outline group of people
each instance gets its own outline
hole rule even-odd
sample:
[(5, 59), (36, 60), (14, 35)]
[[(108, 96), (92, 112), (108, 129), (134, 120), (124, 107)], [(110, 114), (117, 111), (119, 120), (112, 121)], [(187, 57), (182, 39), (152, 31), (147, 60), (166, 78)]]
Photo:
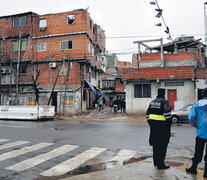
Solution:
[(109, 101), (106, 101), (104, 97), (102, 96), (100, 97), (99, 98), (97, 102), (99, 111), (101, 111), (105, 105), (106, 106), (109, 107), (111, 112), (114, 111), (112, 112), (117, 113), (119, 109), (122, 112), (120, 113), (125, 113), (126, 107), (126, 103), (124, 98), (120, 99), (122, 98), (118, 98), (114, 100), (111, 97)]
[[(159, 88), (157, 97), (152, 101), (151, 101), (147, 110), (146, 115), (147, 121), (150, 127), (149, 143), (152, 147), (153, 153), (153, 160), (154, 166), (156, 166), (158, 170), (167, 169), (171, 167), (164, 163), (165, 158), (168, 144), (170, 139), (171, 133), (172, 118), (171, 113), (172, 108), (168, 101), (165, 98), (165, 89)], [(197, 166), (202, 160), (204, 149), (206, 145), (205, 158), (204, 156), (205, 165), (203, 177), (207, 179), (207, 87), (203, 91), (203, 99), (202, 99), (195, 103), (189, 114), (188, 118), (191, 125), (196, 128), (196, 136), (195, 151), (194, 156), (192, 159), (192, 167), (186, 168), (186, 172), (193, 174), (197, 174)]]
[(120, 99), (122, 98), (117, 98), (119, 99), (115, 99), (114, 102), (112, 98), (109, 102), (109, 105), (111, 109), (112, 112), (112, 109), (115, 114), (118, 112), (119, 109), (121, 112), (121, 113), (125, 113), (126, 109), (126, 103), (124, 98)]

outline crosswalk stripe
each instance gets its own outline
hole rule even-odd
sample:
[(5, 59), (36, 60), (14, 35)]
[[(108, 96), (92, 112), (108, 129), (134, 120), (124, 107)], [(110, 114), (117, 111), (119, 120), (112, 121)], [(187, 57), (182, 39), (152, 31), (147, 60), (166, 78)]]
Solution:
[(9, 148), (21, 145), (28, 143), (30, 142), (28, 141), (18, 141), (14, 142), (6, 144), (0, 146), (0, 150)]
[(64, 154), (78, 147), (78, 146), (69, 145), (65, 145), (61, 147), (53, 150), (47, 153), (42, 154), (29, 159), (23, 161), (15, 164), (11, 166), (5, 168), (5, 169), (10, 170), (19, 171), (23, 171), (33, 167), (41, 163), (56, 157)]
[(7, 139), (0, 139), (0, 143), (3, 142), (10, 141)]
[(110, 161), (122, 161), (123, 162), (130, 159), (131, 158), (138, 152), (136, 151), (135, 151), (123, 149), (123, 150), (120, 151), (117, 155), (113, 157)]
[(0, 161), (1, 161), (15, 157), (23, 154), (28, 153), (33, 151), (38, 150), (45, 147), (52, 145), (54, 143), (40, 143), (30, 146), (25, 147), (20, 149), (8, 152), (0, 155)]
[(94, 147), (76, 156), (61, 163), (53, 167), (52, 168), (41, 173), (40, 175), (45, 176), (55, 176), (62, 175), (78, 167), (82, 164), (88, 160), (93, 158), (102, 152), (106, 150), (105, 148), (98, 148)]

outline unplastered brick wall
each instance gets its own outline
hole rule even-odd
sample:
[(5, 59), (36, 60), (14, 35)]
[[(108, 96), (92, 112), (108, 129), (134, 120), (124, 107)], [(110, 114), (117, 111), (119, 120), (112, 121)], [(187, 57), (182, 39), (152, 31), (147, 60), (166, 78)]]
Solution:
[[(32, 13), (26, 13), (24, 14), (17, 15), (13, 16), (10, 16), (0, 17), (0, 37), (9, 38), (7, 37), (19, 35), (20, 30), (22, 35), (25, 34), (29, 34), (29, 36), (31, 32), (32, 20)], [(16, 18), (20, 17), (22, 16), (26, 16), (26, 26), (17, 27), (13, 27), (13, 19)]]
[[(193, 61), (199, 61), (201, 60), (200, 56), (201, 56), (199, 53), (195, 52), (196, 53), (188, 52), (182, 52), (180, 53), (170, 53), (164, 54), (163, 58), (165, 62), (182, 61), (188, 61), (186, 60)], [(161, 54), (159, 53), (142, 53), (141, 56), (140, 61), (143, 62), (151, 62), (159, 60), (161, 60)], [(138, 67), (137, 62), (138, 64), (138, 57), (139, 56), (135, 55), (133, 57), (133, 65), (134, 67)], [(202, 56), (202, 62), (204, 62), (204, 58)]]
[(121, 80), (120, 79), (116, 79), (115, 82), (115, 92), (124, 92), (124, 91), (126, 87), (124, 84), (121, 84)]
[[(90, 37), (94, 40), (95, 40), (95, 36), (93, 34), (93, 27), (94, 25), (92, 20), (86, 10), (75, 10), (77, 11), (73, 11), (61, 13), (51, 14), (39, 16), (36, 17), (34, 23), (34, 37), (44, 36), (49, 35), (54, 35), (59, 34), (85, 32), (87, 31)], [(39, 20), (41, 20), (44, 19), (46, 20), (46, 27), (44, 30), (40, 31), (39, 28)], [(69, 15), (74, 15), (74, 22), (70, 23), (68, 23), (67, 18), (67, 16), (71, 16)]]
[[(57, 67), (50, 70), (49, 63), (45, 64), (39, 64), (37, 68), (37, 69), (40, 73), (39, 77), (37, 83), (38, 81), (39, 86), (47, 86), (52, 85), (52, 87), (55, 83), (56, 78), (58, 75), (58, 77), (56, 84), (57, 86), (62, 84), (62, 77), (63, 79), (63, 85), (66, 85), (67, 71), (68, 66), (68, 62), (66, 63), (64, 63), (64, 69), (61, 63), (57, 63)], [(74, 61), (70, 61), (72, 62), (69, 62), (69, 72), (68, 81), (68, 85), (80, 85), (80, 64)], [(50, 84), (50, 80), (51, 72), (52, 70), (52, 84)], [(59, 77), (58, 74), (59, 68), (60, 68)], [(64, 72), (64, 76), (63, 74)]]
[(122, 75), (123, 80), (132, 79), (163, 79), (170, 78), (168, 79), (177, 78), (195, 78), (194, 67), (190, 66), (184, 66), (180, 67), (178, 66), (176, 67), (162, 67), (156, 68), (158, 67), (146, 68), (142, 68), (136, 69), (138, 68), (128, 69), (124, 69), (123, 72), (123, 77)]

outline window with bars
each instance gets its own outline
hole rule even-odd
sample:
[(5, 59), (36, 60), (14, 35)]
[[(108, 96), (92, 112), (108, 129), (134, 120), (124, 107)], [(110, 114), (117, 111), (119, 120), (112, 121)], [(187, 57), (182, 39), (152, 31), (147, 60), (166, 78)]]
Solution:
[(38, 44), (37, 45), (37, 51), (46, 51), (46, 43), (40, 43)]
[(26, 16), (22, 16), (22, 17), (13, 18), (13, 27), (17, 27), (26, 26), (26, 22), (27, 18)]
[(165, 82), (165, 86), (184, 86), (184, 82), (179, 81), (181, 82), (178, 81), (175, 81), (173, 82)]
[(151, 98), (151, 84), (135, 84), (134, 87), (134, 98)]
[(61, 41), (60, 44), (60, 49), (63, 50), (68, 49), (72, 49), (73, 47), (73, 41), (71, 40), (67, 40), (69, 41)]

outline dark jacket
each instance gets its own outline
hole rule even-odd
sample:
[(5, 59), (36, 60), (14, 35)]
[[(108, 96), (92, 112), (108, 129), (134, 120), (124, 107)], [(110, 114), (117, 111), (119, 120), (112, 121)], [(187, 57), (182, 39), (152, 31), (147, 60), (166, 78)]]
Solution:
[(146, 113), (146, 117), (149, 125), (150, 125), (150, 136), (149, 141), (150, 145), (168, 144), (171, 133), (170, 129), (171, 129), (172, 120), (171, 113), (172, 108), (168, 101), (163, 97), (158, 97), (152, 101), (149, 106)]

